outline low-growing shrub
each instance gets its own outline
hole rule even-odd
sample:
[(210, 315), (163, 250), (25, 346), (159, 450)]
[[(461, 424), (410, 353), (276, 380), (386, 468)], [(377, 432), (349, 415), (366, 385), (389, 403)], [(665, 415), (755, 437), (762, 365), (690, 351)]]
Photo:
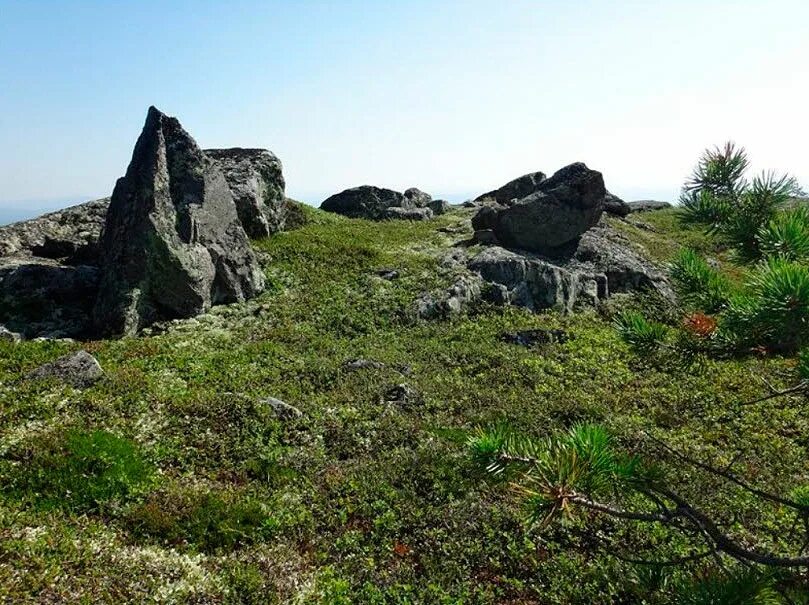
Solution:
[(637, 311), (625, 311), (617, 317), (615, 324), (624, 341), (640, 352), (650, 352), (658, 348), (667, 339), (670, 329), (663, 324), (648, 320), (643, 314)]
[(186, 489), (155, 492), (143, 503), (135, 507), (128, 516), (128, 522), (135, 533), (175, 546), (189, 545), (206, 552), (228, 549), (265, 540), (275, 533), (280, 523), (262, 501), (248, 495)]
[(10, 476), (6, 489), (15, 496), (43, 507), (63, 507), (79, 512), (92, 511), (113, 500), (122, 500), (141, 491), (149, 484), (153, 474), (153, 468), (144, 458), (135, 443), (102, 430), (89, 431), (71, 430), (61, 436), (39, 439), (30, 444), (10, 472)]

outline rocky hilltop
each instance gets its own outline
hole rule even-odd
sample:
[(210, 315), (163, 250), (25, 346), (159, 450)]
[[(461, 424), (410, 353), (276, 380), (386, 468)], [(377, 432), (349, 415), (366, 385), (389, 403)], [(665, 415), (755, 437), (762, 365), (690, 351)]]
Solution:
[[(177, 120), (151, 106), (125, 175), (117, 183), (111, 196), (0, 229), (0, 325), (16, 338), (88, 338), (134, 334), (155, 323), (198, 316), (216, 305), (250, 300), (264, 289), (265, 276), (250, 241), (283, 232), (290, 215), (281, 161), (269, 150), (240, 148), (203, 150)], [(470, 238), (456, 242), (444, 265), (454, 280), (444, 292), (426, 292), (413, 303), (420, 317), (433, 317), (458, 311), (477, 300), (524, 307), (536, 311), (554, 307), (569, 313), (578, 307), (598, 305), (614, 293), (648, 288), (673, 297), (664, 275), (601, 217), (605, 214), (617, 217), (664, 206), (653, 201), (627, 204), (607, 191), (602, 174), (576, 162), (547, 177), (543, 172), (528, 173), (478, 197), (455, 212), (473, 229)], [(427, 221), (451, 211), (450, 204), (414, 187), (401, 192), (366, 184), (339, 192), (322, 202), (321, 210), (351, 218), (378, 221)]]

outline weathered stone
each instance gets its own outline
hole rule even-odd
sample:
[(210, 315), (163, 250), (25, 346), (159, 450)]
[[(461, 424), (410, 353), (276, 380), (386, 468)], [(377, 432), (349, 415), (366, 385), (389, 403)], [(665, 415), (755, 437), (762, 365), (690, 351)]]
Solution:
[(246, 233), (253, 238), (261, 238), (283, 230), (285, 226), (288, 210), (285, 194), (285, 182), (283, 177), (281, 161), (270, 151), (262, 149), (229, 148), (231, 149), (207, 149), (204, 153), (220, 164), (236, 205), (238, 216)]
[(641, 200), (637, 201), (627, 202), (631, 213), (651, 211), (670, 208), (673, 207), (671, 203), (662, 201), (646, 200)]
[(151, 106), (125, 177), (118, 180), (112, 196), (102, 240), (104, 262), (100, 291), (95, 310), (96, 326), (105, 334), (131, 334), (155, 321), (191, 317), (206, 311), (214, 304), (242, 301), (254, 296), (264, 288), (263, 275), (238, 217), (233, 197), (219, 163), (205, 155), (176, 119), (166, 116)]
[(430, 319), (457, 314), (468, 304), (481, 298), (481, 284), (479, 279), (474, 276), (466, 275), (457, 278), (451, 287), (444, 291), (437, 294), (425, 293), (417, 300), (417, 313), (421, 318)]
[(607, 192), (604, 201), (604, 211), (615, 216), (624, 217), (628, 215), (631, 211), (630, 206), (620, 198), (609, 192)]
[(484, 250), (470, 261), (469, 267), (480, 274), (485, 281), (504, 286), (508, 291), (508, 295), (504, 296), (505, 302), (537, 311), (544, 309), (555, 309), (571, 313), (575, 307), (581, 305), (592, 305), (598, 302), (599, 297), (607, 297), (607, 281), (605, 276), (587, 272), (569, 270), (529, 253), (522, 254), (497, 247), (491, 247)]
[(43, 365), (28, 374), (26, 378), (30, 380), (49, 379), (54, 379), (78, 388), (87, 388), (102, 378), (104, 373), (101, 367), (95, 358), (85, 351), (82, 350), (59, 358), (52, 362)]
[(379, 369), (384, 368), (384, 364), (380, 362), (373, 360), (358, 358), (346, 361), (343, 365), (343, 368), (347, 371), (356, 371), (366, 369)]
[(486, 207), (480, 210), (473, 224), (476, 229), (491, 228), (500, 242), (509, 247), (538, 252), (550, 252), (572, 242), (597, 223), (603, 211), (603, 203), (606, 192), (601, 173), (589, 169), (581, 162), (560, 169), (553, 176), (538, 183), (538, 190), (508, 206)]
[(358, 187), (351, 188), (331, 196), (321, 204), (321, 210), (337, 213), (352, 218), (363, 218), (371, 220), (381, 220), (389, 217), (388, 210), (392, 208), (416, 209), (415, 204), (401, 193), (388, 189), (366, 185)]
[(399, 278), (400, 274), (397, 270), (390, 268), (381, 268), (376, 271), (375, 274), (382, 279), (389, 281)]
[(0, 257), (0, 321), (11, 330), (22, 334), (28, 339), (43, 336), (53, 338), (86, 336), (92, 332), (92, 312), (99, 280), (99, 268), (86, 265), (71, 266), (63, 264), (56, 260), (28, 257)]
[(303, 413), (297, 408), (279, 399), (271, 397), (268, 397), (260, 400), (261, 403), (269, 406), (279, 420), (291, 420), (299, 418), (303, 416)]
[(534, 172), (519, 177), (509, 182), (497, 189), (483, 194), (474, 199), (475, 202), (480, 202), (486, 200), (493, 200), (500, 204), (507, 204), (513, 200), (517, 199), (521, 199), (537, 191), (540, 183), (546, 179), (546, 175), (541, 172)]
[(33, 219), (12, 224), (0, 228), (0, 257), (17, 257), (21, 258), (34, 257), (53, 259), (64, 259), (67, 264), (96, 264), (98, 252), (97, 246), (104, 223), (110, 199), (104, 198), (43, 215)]
[(415, 187), (413, 187), (406, 190), (403, 194), (404, 197), (417, 207), (421, 208), (424, 207), (428, 207), (432, 201), (432, 197), (428, 194)]
[(478, 273), (490, 286), (486, 289), (487, 299), (497, 304), (511, 304), (528, 308), (535, 311), (552, 307), (570, 313), (577, 307), (597, 305), (614, 293), (648, 289), (656, 291), (665, 299), (674, 300), (675, 296), (663, 272), (643, 257), (615, 230), (601, 224), (584, 234), (568, 256), (552, 258), (529, 252), (507, 250), (499, 247), (489, 247), (469, 261), (468, 268)]
[(436, 199), (438, 200), (433, 200), (427, 205), (432, 211), (436, 215), (442, 215), (448, 212), (451, 208), (450, 204), (446, 200)]
[(385, 402), (395, 404), (401, 406), (407, 406), (420, 403), (422, 402), (422, 398), (418, 391), (409, 385), (404, 383), (393, 386), (386, 391), (383, 397)]
[(431, 208), (411, 208), (391, 207), (386, 209), (384, 216), (385, 219), (398, 220), (402, 220), (421, 221), (433, 218), (433, 214)]

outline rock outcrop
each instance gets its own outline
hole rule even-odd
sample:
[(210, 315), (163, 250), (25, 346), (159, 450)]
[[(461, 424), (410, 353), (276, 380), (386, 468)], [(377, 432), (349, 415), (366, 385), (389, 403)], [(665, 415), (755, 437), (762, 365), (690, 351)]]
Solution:
[(491, 229), (499, 242), (506, 246), (535, 252), (550, 253), (572, 242), (597, 223), (602, 213), (606, 191), (601, 173), (589, 169), (582, 163), (575, 163), (559, 170), (553, 176), (538, 183), (537, 191), (508, 205), (484, 206), (472, 222), (475, 229)]
[(206, 149), (205, 154), (218, 162), (224, 174), (236, 205), (238, 216), (247, 235), (252, 238), (262, 238), (284, 230), (288, 207), (285, 196), (285, 184), (280, 160), (270, 151), (263, 149), (230, 148), (228, 149)]
[(505, 205), (516, 199), (521, 199), (537, 191), (540, 183), (546, 179), (546, 175), (541, 172), (533, 172), (517, 178), (509, 182), (497, 189), (483, 194), (475, 198), (474, 202), (483, 202), (488, 200), (493, 201), (499, 204)]
[(428, 205), (433, 201), (429, 195), (415, 188), (410, 188), (404, 193), (368, 185), (348, 189), (327, 198), (320, 206), (322, 210), (337, 213), (350, 218), (361, 218), (371, 220), (388, 220), (392, 219), (415, 220), (425, 220), (433, 217), (433, 211)]
[(495, 246), (486, 248), (469, 261), (469, 268), (478, 273), (491, 286), (487, 296), (493, 303), (519, 305), (532, 310), (555, 309), (570, 313), (577, 307), (596, 305), (615, 293), (647, 289), (656, 291), (666, 298), (673, 299), (674, 295), (664, 273), (631, 247), (630, 243), (619, 233), (604, 223), (585, 232), (569, 256), (564, 258), (543, 256), (532, 252), (507, 249)]
[(154, 321), (190, 317), (206, 311), (215, 304), (243, 301), (263, 290), (263, 275), (238, 216), (233, 196), (220, 164), (206, 155), (175, 118), (169, 117), (151, 106), (125, 176), (118, 180), (113, 193), (101, 241), (103, 262), (99, 296), (95, 306), (95, 322), (100, 332), (107, 334), (131, 334)]

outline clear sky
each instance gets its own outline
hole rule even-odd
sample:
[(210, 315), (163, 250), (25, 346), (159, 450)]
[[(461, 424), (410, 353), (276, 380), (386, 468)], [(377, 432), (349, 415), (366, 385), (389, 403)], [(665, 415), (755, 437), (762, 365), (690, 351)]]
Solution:
[(116, 178), (123, 174), (150, 104), (178, 118), (203, 147), (250, 146), (271, 148), (283, 161), (289, 196), (317, 204), (329, 194), (362, 183), (401, 189), (413, 186), (457, 201), (533, 170), (549, 172), (578, 159), (603, 172), (608, 188), (622, 197), (672, 199), (702, 148), (731, 138), (748, 147), (754, 166), (791, 172), (809, 186), (809, 2), (805, 0), (539, 1), (503, 0), (309, 1), (90, 1), (0, 0), (0, 222), (111, 193)]

